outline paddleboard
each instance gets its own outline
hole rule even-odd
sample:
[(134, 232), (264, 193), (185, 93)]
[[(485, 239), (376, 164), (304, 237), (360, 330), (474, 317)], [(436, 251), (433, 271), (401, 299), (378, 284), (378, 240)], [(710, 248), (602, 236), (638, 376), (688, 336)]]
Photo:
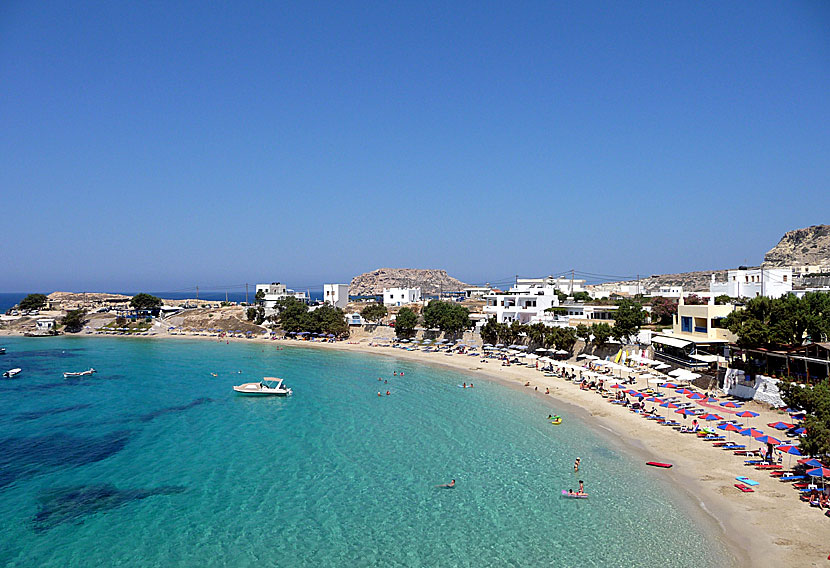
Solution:
[(566, 490), (561, 490), (562, 497), (574, 499), (586, 499), (588, 498), (588, 494), (582, 493), (584, 494), (570, 493)]
[(658, 462), (654, 462), (650, 461), (645, 464), (655, 467), (668, 468), (672, 468), (673, 464)]

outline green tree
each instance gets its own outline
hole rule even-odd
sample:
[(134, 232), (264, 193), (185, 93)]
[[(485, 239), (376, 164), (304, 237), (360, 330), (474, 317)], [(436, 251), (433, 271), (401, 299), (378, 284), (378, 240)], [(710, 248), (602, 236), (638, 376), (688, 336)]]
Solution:
[(501, 324), (497, 324), (495, 317), (491, 317), (486, 320), (480, 331), (483, 341), (486, 343), (495, 344), (499, 342), (499, 332)]
[(141, 293), (134, 295), (130, 302), (130, 306), (134, 309), (139, 310), (145, 310), (156, 311), (161, 307), (163, 303), (161, 299), (146, 293)]
[(257, 325), (261, 325), (265, 320), (264, 308), (261, 306), (252, 307), (254, 306), (247, 308), (246, 313), (246, 317), (248, 321), (252, 321)]
[(598, 347), (602, 347), (607, 344), (608, 341), (612, 335), (613, 331), (612, 327), (606, 323), (596, 323), (591, 326), (591, 332), (593, 336), (592, 342)]
[(378, 303), (373, 303), (368, 305), (361, 311), (361, 315), (364, 320), (377, 323), (381, 321), (387, 315), (388, 311), (385, 305)]
[(299, 332), (304, 331), (313, 332), (312, 328), (312, 322), (309, 316), (308, 307), (305, 303), (293, 297), (285, 297), (275, 301), (275, 308), (277, 312), (276, 320), (281, 328), (287, 332)]
[(261, 289), (256, 291), (255, 298), (255, 302), (258, 304), (263, 304), (265, 300), (265, 294), (264, 290)]
[(453, 302), (448, 302), (436, 300), (432, 300), (425, 308), (423, 314), (425, 327), (432, 329), (436, 328), (446, 333), (454, 334), (470, 327), (469, 310), (465, 307)]
[(827, 380), (817, 385), (803, 387), (791, 382), (783, 382), (779, 385), (785, 402), (791, 407), (803, 409), (806, 414), (804, 424), (806, 431), (800, 441), (801, 452), (811, 456), (822, 456), (830, 454), (830, 387)]
[(318, 307), (310, 313), (312, 326), (312, 331), (320, 333), (332, 334), (339, 337), (349, 335), (349, 328), (345, 316), (345, 312), (340, 308), (335, 307), (329, 304), (325, 304)]
[(573, 299), (578, 302), (589, 302), (593, 299), (588, 292), (581, 291), (573, 293)]
[(612, 334), (614, 338), (622, 342), (627, 340), (638, 333), (646, 318), (646, 314), (640, 303), (627, 299), (623, 299), (618, 302), (618, 308), (615, 314), (615, 323), (612, 329)]
[(719, 295), (715, 297), (715, 304), (718, 305), (724, 305), (729, 304), (733, 302), (733, 298), (729, 296), (724, 294), (725, 295)]
[(19, 308), (22, 310), (39, 310), (47, 305), (47, 296), (43, 294), (35, 293), (33, 294), (28, 294), (19, 304)]
[(404, 307), (401, 308), (396, 317), (395, 324), (395, 329), (397, 337), (410, 337), (418, 324), (418, 315), (410, 308)]
[(86, 321), (85, 319), (86, 311), (83, 309), (69, 310), (63, 318), (61, 322), (64, 326), (65, 331), (71, 333), (76, 333), (81, 331)]
[(575, 327), (576, 332), (576, 336), (584, 341), (586, 347), (590, 341), (591, 337), (591, 328), (584, 324), (578, 324), (576, 328)]

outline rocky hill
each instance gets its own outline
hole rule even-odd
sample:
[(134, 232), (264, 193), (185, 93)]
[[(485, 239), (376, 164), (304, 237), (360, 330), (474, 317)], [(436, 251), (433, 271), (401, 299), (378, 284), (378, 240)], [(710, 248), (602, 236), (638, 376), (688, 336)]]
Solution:
[(428, 295), (451, 291), (459, 291), (469, 285), (449, 276), (445, 270), (427, 269), (405, 269), (381, 268), (370, 272), (364, 273), (352, 279), (349, 290), (350, 295), (381, 295), (384, 288), (399, 287), (420, 287), (422, 294)]
[[(653, 275), (640, 279), (640, 285), (641, 289), (648, 292), (656, 292), (660, 287), (667, 286), (682, 286), (684, 290), (689, 292), (702, 291), (708, 291), (712, 274), (716, 274), (716, 279), (721, 282), (726, 280), (726, 270), (711, 270), (707, 271), (700, 271), (681, 273)], [(636, 281), (624, 282), (627, 284), (636, 284)]]
[(776, 246), (765, 254), (763, 266), (768, 267), (774, 267), (808, 265), (830, 265), (830, 225), (816, 225), (809, 227), (790, 231), (785, 234)]

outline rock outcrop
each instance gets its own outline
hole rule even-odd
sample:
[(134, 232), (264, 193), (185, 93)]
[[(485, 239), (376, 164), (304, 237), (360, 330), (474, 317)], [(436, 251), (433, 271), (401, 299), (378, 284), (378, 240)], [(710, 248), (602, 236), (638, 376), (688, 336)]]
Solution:
[(783, 236), (777, 245), (767, 252), (764, 258), (763, 267), (778, 267), (812, 265), (830, 265), (830, 225), (816, 225), (810, 227), (789, 231)]
[(427, 269), (403, 269), (382, 268), (362, 274), (352, 279), (348, 293), (353, 296), (364, 295), (381, 295), (384, 288), (399, 287), (420, 287), (422, 294), (428, 295), (451, 291), (459, 291), (469, 285), (449, 276), (445, 270)]

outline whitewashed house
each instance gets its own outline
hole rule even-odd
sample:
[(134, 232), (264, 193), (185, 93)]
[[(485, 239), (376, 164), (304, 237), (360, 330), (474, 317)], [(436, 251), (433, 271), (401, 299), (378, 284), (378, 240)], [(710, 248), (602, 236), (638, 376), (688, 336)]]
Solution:
[(347, 306), (349, 299), (349, 286), (346, 284), (324, 284), (323, 289), (323, 301), (341, 309)]
[(383, 303), (387, 306), (402, 306), (408, 304), (416, 303), (421, 301), (421, 290), (419, 286), (415, 288), (383, 288)]
[(736, 270), (728, 270), (726, 282), (717, 282), (715, 274), (711, 275), (710, 292), (712, 296), (725, 295), (735, 298), (750, 298), (763, 296), (773, 298), (778, 298), (792, 291), (792, 268), (751, 268), (741, 267)]
[(496, 318), (497, 323), (509, 323), (517, 321), (523, 324), (531, 323), (535, 318), (537, 322), (543, 318), (546, 309), (559, 306), (559, 298), (554, 287), (549, 285), (534, 283), (518, 283), (505, 293), (491, 293), (484, 297), (486, 304), (484, 308), (484, 313)]
[(48, 332), (54, 330), (56, 323), (55, 319), (51, 318), (43, 318), (36, 320), (36, 327), (37, 331), (42, 332)]
[(264, 294), (264, 299), (262, 304), (265, 309), (265, 316), (272, 315), (275, 311), (276, 302), (283, 298), (292, 297), (306, 304), (309, 304), (309, 296), (304, 292), (297, 292), (278, 282), (274, 282), (269, 284), (256, 284), (256, 291), (258, 294), (261, 290)]

